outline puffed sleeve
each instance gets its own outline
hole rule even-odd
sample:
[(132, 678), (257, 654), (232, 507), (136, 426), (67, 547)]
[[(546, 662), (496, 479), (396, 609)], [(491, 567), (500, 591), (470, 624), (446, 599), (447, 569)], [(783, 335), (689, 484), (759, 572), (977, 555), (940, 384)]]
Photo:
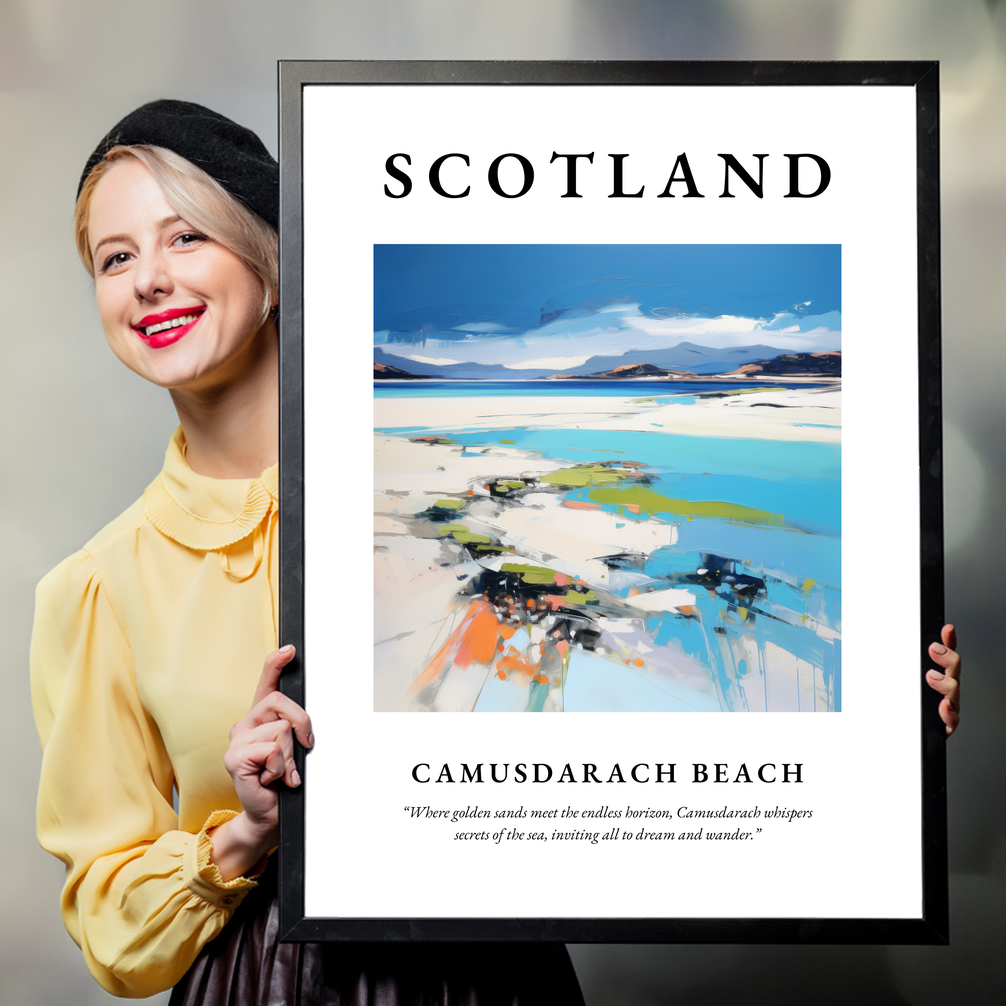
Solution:
[(210, 860), (211, 842), (205, 831), (233, 817), (233, 810), (213, 814), (198, 835), (181, 831), (172, 804), (173, 771), (156, 725), (140, 703), (130, 647), (100, 584), (93, 558), (84, 550), (66, 560), (38, 585), (31, 653), (32, 696), (36, 722), (44, 750), (37, 813), (40, 845), (65, 863), (67, 873), (60, 904), (66, 928), (82, 950), (91, 973), (106, 990), (121, 997), (146, 997), (171, 987), (183, 976), (204, 944), (217, 935), (255, 881), (243, 877), (225, 883)]

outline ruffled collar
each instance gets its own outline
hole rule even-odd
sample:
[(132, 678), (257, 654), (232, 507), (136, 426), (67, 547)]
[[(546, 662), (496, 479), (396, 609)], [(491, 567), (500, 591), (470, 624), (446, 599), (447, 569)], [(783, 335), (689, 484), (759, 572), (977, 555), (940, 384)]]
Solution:
[(146, 490), (143, 499), (145, 517), (161, 532), (186, 547), (200, 551), (212, 551), (226, 548), (248, 536), (259, 526), (271, 507), (275, 509), (278, 502), (278, 465), (267, 468), (258, 479), (217, 479), (197, 474), (187, 464), (184, 454), (184, 437), (179, 426), (170, 440), (162, 471)]

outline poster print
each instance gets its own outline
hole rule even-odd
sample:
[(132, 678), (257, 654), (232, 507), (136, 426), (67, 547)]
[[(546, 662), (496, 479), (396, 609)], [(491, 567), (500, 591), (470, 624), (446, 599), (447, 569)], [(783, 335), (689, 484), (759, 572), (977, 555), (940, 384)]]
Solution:
[(304, 791), (284, 795), (281, 900), (284, 931), (293, 939), (492, 939), (929, 942), (946, 938), (942, 730), (923, 681), (925, 646), (942, 624), (938, 439), (938, 242), (935, 67), (918, 64), (292, 64), (282, 67), (283, 636), (297, 642), (299, 659), (284, 687), (311, 712), (318, 744), (301, 763)]
[(840, 250), (837, 246), (379, 245), (374, 248), (375, 510), (375, 709), (430, 711), (833, 711), (841, 707)]

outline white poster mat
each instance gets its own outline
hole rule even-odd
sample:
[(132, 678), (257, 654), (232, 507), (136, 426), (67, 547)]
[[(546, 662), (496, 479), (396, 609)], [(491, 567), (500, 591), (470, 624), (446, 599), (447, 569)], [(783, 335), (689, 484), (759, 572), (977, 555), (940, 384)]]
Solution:
[[(634, 917), (921, 918), (922, 910), (921, 785), (918, 668), (918, 544), (915, 91), (912, 87), (306, 86), (303, 103), (305, 371), (305, 637), (307, 700), (318, 742), (307, 763), (305, 906), (308, 917)], [(372, 466), (373, 246), (385, 243), (537, 243), (841, 244), (842, 253), (843, 375), (843, 710), (832, 714), (590, 713), (554, 715), (373, 712), (372, 549), (368, 512)], [(413, 819), (406, 809), (417, 805), (446, 810), (654, 808), (751, 808), (812, 811), (810, 818), (760, 820), (758, 838), (742, 842), (535, 841), (527, 837), (571, 821), (523, 822), (524, 839), (463, 840), (456, 833), (499, 826), (490, 820)], [(603, 779), (612, 765), (676, 763), (676, 784), (525, 784), (441, 785), (413, 781), (413, 765), (463, 764), (596, 765)], [(692, 763), (758, 766), (801, 763), (800, 784), (692, 783)], [(535, 186), (521, 199), (500, 199), (485, 181), (489, 163), (506, 152), (520, 152), (536, 166)], [(819, 199), (788, 199), (788, 152), (823, 155), (834, 175)], [(721, 199), (722, 153), (733, 153), (753, 171), (753, 153), (767, 153), (762, 200), (734, 179), (735, 199)], [(686, 152), (704, 199), (657, 199), (680, 152)], [(455, 158), (443, 172), (451, 186), (472, 185), (468, 199), (445, 199), (431, 191), (426, 174), (437, 156), (456, 151), (470, 155), (470, 170)], [(385, 160), (408, 151), (414, 188), (408, 199), (387, 198)], [(565, 161), (548, 166), (552, 153), (594, 150), (594, 165), (580, 161), (579, 199), (565, 199)], [(611, 199), (611, 152), (627, 153), (625, 191), (647, 185), (644, 199)], [(594, 820), (589, 827), (636, 830), (653, 822)]]

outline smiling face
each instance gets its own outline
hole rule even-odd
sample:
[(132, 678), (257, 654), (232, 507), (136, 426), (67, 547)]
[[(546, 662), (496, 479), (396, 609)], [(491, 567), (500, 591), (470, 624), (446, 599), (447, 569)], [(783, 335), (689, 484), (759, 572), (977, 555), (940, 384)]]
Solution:
[(126, 158), (113, 163), (96, 184), (90, 201), (87, 235), (94, 266), (97, 303), (107, 341), (120, 360), (137, 374), (162, 387), (199, 392), (237, 379), (259, 354), (261, 340), (276, 336), (273, 324), (262, 325), (263, 286), (257, 276), (235, 253), (190, 226), (175, 213), (150, 171), (136, 159)]

